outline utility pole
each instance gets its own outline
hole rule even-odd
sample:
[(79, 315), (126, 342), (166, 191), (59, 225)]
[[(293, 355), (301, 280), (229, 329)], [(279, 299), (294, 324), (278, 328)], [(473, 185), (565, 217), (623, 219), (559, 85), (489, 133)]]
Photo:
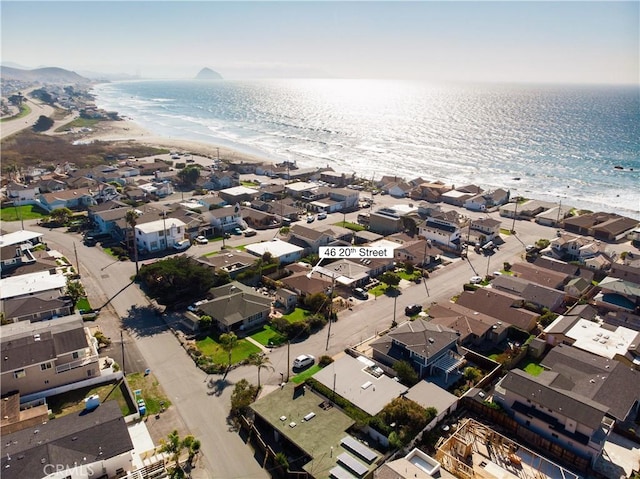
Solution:
[(332, 286), (331, 291), (329, 297), (329, 318), (328, 331), (325, 350), (328, 350), (329, 346), (329, 342), (331, 333), (331, 326), (333, 319), (333, 307), (332, 309), (333, 301), (333, 297), (335, 285), (335, 272), (332, 276)]
[(78, 259), (77, 251), (75, 242), (74, 241), (73, 245), (75, 257), (76, 262), (77, 274), (79, 278), (80, 276), (80, 267)]
[(163, 220), (164, 238), (164, 249), (166, 250), (168, 247), (168, 243), (166, 225), (166, 211), (164, 211), (162, 212), (163, 216)]
[(125, 352), (123, 335), (123, 331), (122, 328), (120, 332), (121, 340), (122, 360), (122, 367), (123, 375), (125, 375), (126, 377), (125, 360)]
[(517, 208), (518, 204), (517, 197), (516, 197), (514, 213), (512, 226), (511, 231), (511, 233), (515, 235), (516, 234), (515, 229), (515, 223), (517, 215)]
[(290, 364), (291, 364), (290, 359), (290, 340), (288, 340), (287, 343), (287, 369), (286, 382), (290, 381), (289, 380)]

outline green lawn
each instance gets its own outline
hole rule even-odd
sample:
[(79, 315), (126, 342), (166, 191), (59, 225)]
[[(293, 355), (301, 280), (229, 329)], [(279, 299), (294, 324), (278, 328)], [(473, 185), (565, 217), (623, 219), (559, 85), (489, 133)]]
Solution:
[(291, 381), (297, 384), (299, 384), (303, 382), (308, 378), (312, 376), (319, 371), (320, 371), (321, 367), (317, 364), (296, 375), (291, 378)]
[(368, 292), (372, 294), (377, 297), (378, 296), (380, 296), (384, 294), (387, 288), (387, 284), (382, 283), (368, 290)]
[(420, 278), (421, 273), (419, 270), (415, 270), (412, 274), (407, 273), (406, 270), (403, 269), (397, 272), (397, 273), (400, 278), (409, 281), (413, 281), (417, 278)]
[[(217, 339), (210, 336), (208, 336), (204, 339), (196, 341), (196, 346), (204, 355), (212, 357), (215, 363), (223, 364), (227, 364), (228, 360), (228, 354), (217, 341)], [(261, 352), (260, 348), (245, 339), (239, 339), (232, 352), (231, 361), (234, 364), (248, 358), (251, 354)]]
[(249, 336), (254, 340), (265, 346), (269, 346), (269, 344), (276, 345), (281, 344), (287, 339), (269, 325), (265, 325), (261, 330)]
[(127, 381), (134, 396), (136, 390), (141, 390), (141, 395), (135, 398), (136, 400), (141, 397), (144, 399), (148, 415), (153, 415), (159, 413), (162, 407), (160, 403), (163, 402), (165, 408), (168, 408), (171, 404), (153, 374), (145, 375), (141, 373), (134, 373), (126, 376)]
[(12, 207), (5, 207), (0, 210), (0, 217), (2, 221), (14, 221), (35, 219), (39, 219), (47, 216), (47, 213), (36, 205), (21, 205), (23, 206)]
[(520, 368), (529, 374), (533, 376), (537, 376), (543, 372), (544, 368), (537, 362), (531, 359), (526, 358), (520, 365)]
[(333, 224), (339, 226), (340, 226), (351, 230), (356, 232), (365, 230), (366, 228), (363, 226), (359, 224), (346, 221), (341, 221)]
[(308, 316), (312, 315), (311, 312), (298, 307), (291, 313), (283, 316), (288, 322), (293, 323), (304, 321)]
[(76, 310), (81, 310), (88, 311), (92, 309), (90, 304), (87, 298), (85, 297), (79, 299), (76, 305)]
[(120, 407), (121, 411), (124, 416), (135, 413), (135, 410), (130, 410), (125, 399), (121, 388), (120, 383), (109, 383), (100, 386), (92, 387), (87, 387), (48, 397), (47, 402), (49, 408), (55, 416), (63, 416), (75, 412), (81, 412), (84, 408), (84, 399), (92, 395), (97, 394), (100, 398), (101, 403), (107, 400), (116, 400)]

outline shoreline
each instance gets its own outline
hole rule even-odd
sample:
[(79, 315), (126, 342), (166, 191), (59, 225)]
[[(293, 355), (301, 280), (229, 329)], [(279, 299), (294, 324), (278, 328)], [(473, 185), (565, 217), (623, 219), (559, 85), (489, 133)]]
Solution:
[[(122, 120), (101, 122), (95, 126), (93, 131), (83, 136), (82, 140), (89, 141), (122, 142), (134, 142), (148, 146), (192, 153), (198, 156), (208, 157), (212, 159), (219, 158), (224, 161), (254, 163), (277, 163), (277, 159), (245, 152), (219, 144), (161, 136), (151, 132), (138, 124), (133, 119), (121, 116)], [(586, 209), (592, 211), (607, 211), (634, 218), (640, 219), (640, 211), (619, 208), (594, 201), (576, 201), (571, 206), (577, 209)], [(538, 191), (517, 189), (517, 194), (532, 199), (554, 203), (572, 201), (565, 197), (555, 196)]]
[(103, 121), (97, 124), (92, 131), (82, 137), (82, 141), (125, 142), (135, 142), (143, 145), (174, 150), (179, 150), (207, 157), (233, 161), (239, 161), (251, 163), (271, 162), (269, 158), (247, 153), (218, 144), (160, 136), (147, 130), (131, 119), (125, 117), (120, 120), (114, 121)]

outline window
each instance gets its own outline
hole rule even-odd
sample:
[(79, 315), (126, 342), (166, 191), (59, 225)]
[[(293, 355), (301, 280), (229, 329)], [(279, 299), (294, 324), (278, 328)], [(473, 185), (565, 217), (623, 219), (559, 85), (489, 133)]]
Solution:
[(49, 362), (48, 362), (40, 365), (42, 371), (44, 371), (52, 368), (52, 364)]
[(72, 353), (72, 358), (74, 359), (78, 359), (79, 357), (79, 353), (76, 351)]
[(164, 236), (164, 231), (159, 231), (159, 236), (162, 237)]
[(557, 439), (558, 439), (558, 435), (554, 433), (552, 433), (551, 436)]
[(23, 369), (19, 369), (21, 370), (15, 370), (13, 374), (15, 379), (17, 379), (22, 378), (26, 376), (25, 370)]

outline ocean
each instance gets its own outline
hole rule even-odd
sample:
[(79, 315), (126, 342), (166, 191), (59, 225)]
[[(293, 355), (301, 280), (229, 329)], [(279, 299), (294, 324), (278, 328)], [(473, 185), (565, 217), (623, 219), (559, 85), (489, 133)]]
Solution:
[(640, 219), (640, 89), (636, 86), (437, 85), (415, 82), (376, 80), (300, 80), (226, 81), (137, 81), (100, 84), (94, 90), (97, 106), (130, 118), (156, 135), (226, 146), (278, 162), (285, 160), (295, 161), (299, 166), (330, 166), (337, 171), (377, 180), (384, 175), (443, 181), (452, 185), (476, 184), (486, 189), (505, 188), (515, 194), (597, 211), (610, 211)]

